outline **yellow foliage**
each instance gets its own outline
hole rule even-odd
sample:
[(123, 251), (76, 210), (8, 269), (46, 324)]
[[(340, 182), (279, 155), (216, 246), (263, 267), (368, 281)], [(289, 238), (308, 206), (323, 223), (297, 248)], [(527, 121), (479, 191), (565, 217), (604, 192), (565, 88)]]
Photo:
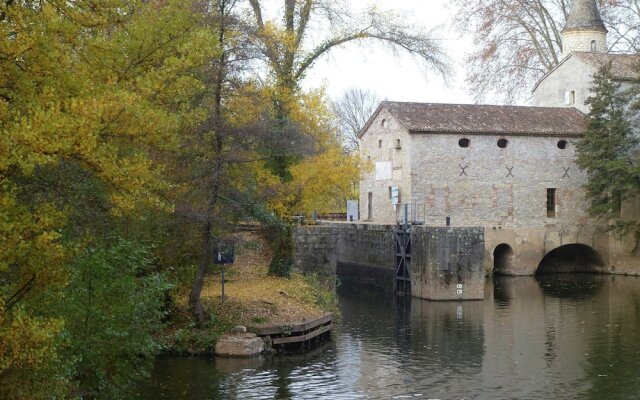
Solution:
[[(35, 275), (35, 285), (16, 307), (9, 311), (0, 310), (0, 398), (17, 372), (28, 368), (27, 379), (34, 379), (40, 368), (55, 359), (57, 350), (55, 339), (63, 327), (60, 321), (38, 316), (47, 313), (46, 304), (37, 302), (66, 283), (67, 275), (64, 266), (70, 251), (61, 244), (61, 233), (73, 204), (58, 204), (31, 195), (24, 184), (35, 172), (57, 167), (63, 161), (79, 165), (101, 182), (108, 191), (114, 214), (125, 214), (144, 207), (170, 207), (160, 192), (168, 187), (161, 166), (155, 161), (154, 154), (177, 146), (180, 132), (199, 123), (206, 117), (194, 100), (206, 87), (193, 73), (218, 52), (214, 35), (202, 26), (192, 9), (179, 0), (76, 0), (46, 0), (38, 2), (15, 2), (1, 5), (0, 38), (0, 279), (0, 306)], [(13, 382), (14, 396), (29, 398), (27, 385)]]
[(346, 210), (346, 200), (358, 198), (357, 185), (359, 177), (359, 158), (354, 155), (346, 154), (341, 148), (336, 146), (316, 156), (305, 160), (299, 164), (292, 167), (293, 180), (290, 184), (291, 190), (299, 194), (300, 202), (297, 210), (306, 214), (316, 211), (324, 213), (331, 212), (340, 212)]

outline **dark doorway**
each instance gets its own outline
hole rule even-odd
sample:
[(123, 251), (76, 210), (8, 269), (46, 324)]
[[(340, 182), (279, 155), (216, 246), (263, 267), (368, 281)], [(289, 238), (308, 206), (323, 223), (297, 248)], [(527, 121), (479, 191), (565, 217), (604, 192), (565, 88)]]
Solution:
[(538, 267), (536, 274), (573, 273), (594, 273), (602, 271), (605, 266), (604, 261), (598, 252), (589, 246), (582, 244), (569, 244), (557, 248), (550, 252), (543, 258)]
[(494, 262), (494, 274), (500, 275), (504, 275), (511, 274), (513, 269), (513, 259), (514, 253), (512, 247), (509, 245), (504, 243), (497, 246), (493, 252)]

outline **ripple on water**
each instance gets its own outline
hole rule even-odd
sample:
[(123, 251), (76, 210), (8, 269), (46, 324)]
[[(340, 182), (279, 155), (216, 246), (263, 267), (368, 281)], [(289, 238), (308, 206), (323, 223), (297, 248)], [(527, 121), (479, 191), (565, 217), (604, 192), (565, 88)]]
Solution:
[(640, 389), (640, 279), (589, 275), (565, 275), (530, 278), (503, 278), (487, 284), (487, 299), (483, 302), (455, 303), (435, 303), (418, 300), (397, 302), (387, 295), (354, 289), (340, 293), (342, 321), (331, 343), (306, 355), (265, 358), (244, 367), (220, 360), (215, 362), (189, 359), (159, 359), (149, 387), (140, 398), (157, 400), (179, 398), (198, 399), (402, 399), (408, 398), (439, 399), (637, 399)]

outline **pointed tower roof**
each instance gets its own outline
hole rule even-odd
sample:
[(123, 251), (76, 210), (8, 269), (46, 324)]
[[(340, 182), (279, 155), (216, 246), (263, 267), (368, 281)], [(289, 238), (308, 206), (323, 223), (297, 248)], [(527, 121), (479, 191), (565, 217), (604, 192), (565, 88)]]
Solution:
[(596, 0), (573, 0), (573, 4), (566, 22), (563, 32), (568, 31), (578, 31), (583, 30), (608, 32), (602, 20), (597, 4)]

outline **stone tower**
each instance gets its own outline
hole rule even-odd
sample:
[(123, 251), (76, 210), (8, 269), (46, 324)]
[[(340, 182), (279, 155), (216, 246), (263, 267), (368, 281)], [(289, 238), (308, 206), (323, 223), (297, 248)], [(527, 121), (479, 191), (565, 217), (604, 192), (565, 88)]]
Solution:
[(562, 32), (563, 50), (563, 57), (567, 56), (572, 52), (576, 51), (605, 53), (607, 50), (606, 40), (608, 31), (603, 22), (597, 5), (596, 0), (573, 0), (573, 4), (565, 26)]

